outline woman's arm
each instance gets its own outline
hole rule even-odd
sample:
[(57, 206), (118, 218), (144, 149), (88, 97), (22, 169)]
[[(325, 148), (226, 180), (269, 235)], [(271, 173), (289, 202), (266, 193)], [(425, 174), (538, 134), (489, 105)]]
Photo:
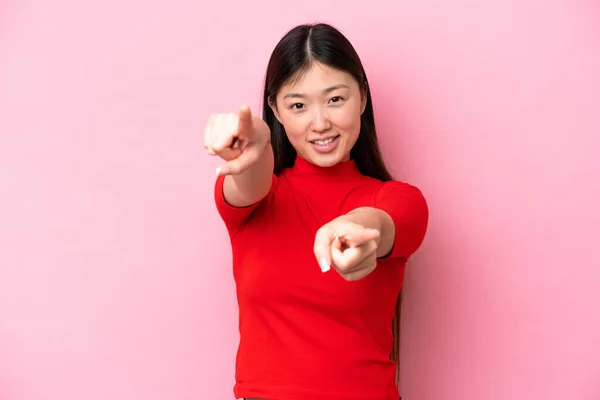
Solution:
[[(264, 198), (271, 188), (274, 163), (273, 151), (270, 143), (267, 143), (262, 153), (255, 162), (250, 165), (245, 171), (235, 175), (226, 175), (224, 179), (223, 190), (223, 194), (227, 203), (234, 207), (246, 207), (256, 203)], [(220, 174), (223, 174), (221, 167)]]
[(377, 251), (377, 258), (392, 257), (408, 259), (422, 244), (428, 226), (429, 212), (427, 203), (421, 191), (417, 188), (405, 183), (394, 181), (390, 181), (383, 184), (375, 195), (371, 206), (357, 208), (347, 214), (348, 219), (366, 228), (371, 228), (380, 230), (380, 236)]

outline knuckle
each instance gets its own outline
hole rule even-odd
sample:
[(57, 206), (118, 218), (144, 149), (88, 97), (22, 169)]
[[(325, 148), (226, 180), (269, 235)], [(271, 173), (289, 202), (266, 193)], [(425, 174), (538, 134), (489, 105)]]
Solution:
[(323, 242), (323, 235), (321, 231), (322, 230), (318, 230), (315, 235), (315, 239), (313, 247), (315, 252), (316, 251), (324, 247)]
[(326, 246), (319, 242), (316, 242), (313, 247), (313, 251), (316, 256), (322, 256), (325, 250), (326, 250)]
[(227, 148), (220, 149), (219, 152), (219, 156), (223, 159), (227, 161), (235, 160), (239, 155), (235, 150), (225, 147)]
[(327, 225), (324, 225), (320, 228), (317, 231), (317, 237), (324, 238), (328, 236), (330, 232), (330, 228), (329, 224), (325, 224)]
[(336, 265), (340, 271), (345, 272), (349, 269), (349, 266), (347, 262), (345, 261), (338, 261), (337, 260)]

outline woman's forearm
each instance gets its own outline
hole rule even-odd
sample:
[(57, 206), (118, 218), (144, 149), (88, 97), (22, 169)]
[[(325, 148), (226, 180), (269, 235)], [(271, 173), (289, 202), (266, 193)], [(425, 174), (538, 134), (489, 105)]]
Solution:
[(274, 160), (273, 151), (269, 142), (259, 160), (258, 160), (245, 171), (236, 175), (227, 175), (224, 181), (223, 192), (226, 202), (235, 207), (244, 207), (249, 206), (263, 199), (269, 191), (272, 183)]

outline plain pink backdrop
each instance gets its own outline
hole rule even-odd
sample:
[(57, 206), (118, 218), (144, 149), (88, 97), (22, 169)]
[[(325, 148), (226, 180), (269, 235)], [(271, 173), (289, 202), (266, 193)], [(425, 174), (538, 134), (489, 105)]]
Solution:
[(10, 0), (0, 4), (0, 400), (162, 400), (231, 399), (237, 335), (237, 314), (228, 238), (213, 206), (212, 189), (218, 161), (206, 155), (202, 146), (203, 125), (209, 112), (230, 111), (248, 101), (256, 111), (268, 55), (281, 36), (295, 24), (317, 20), (333, 23), (348, 35), (363, 59), (370, 78), (383, 150), (394, 173), (424, 190), (431, 208), (431, 226), (424, 245), (410, 264), (406, 280), (402, 335), (402, 385), (405, 400), (460, 400), (541, 399), (598, 400), (600, 396), (600, 263), (596, 254), (600, 245), (600, 98), (600, 7), (593, 1), (551, 0), (441, 1), (376, 1), (232, 2), (111, 0), (102, 2)]

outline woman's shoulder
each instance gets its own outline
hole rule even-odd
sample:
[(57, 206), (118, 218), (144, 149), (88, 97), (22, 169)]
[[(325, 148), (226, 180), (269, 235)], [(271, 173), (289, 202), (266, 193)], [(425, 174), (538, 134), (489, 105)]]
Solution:
[(399, 190), (414, 191), (421, 192), (420, 188), (413, 184), (405, 181), (397, 180), (388, 180), (390, 181), (379, 182), (378, 190), (383, 191), (390, 191)]
[(385, 205), (389, 207), (397, 207), (414, 210), (421, 210), (426, 214), (428, 209), (427, 201), (421, 189), (414, 184), (398, 180), (389, 180), (391, 181), (380, 182), (373, 194), (372, 201), (375, 206), (381, 205)]
[(384, 181), (371, 177), (363, 175), (360, 181), (358, 186), (363, 186), (375, 192), (384, 193), (398, 190), (412, 192), (421, 192), (420, 188), (413, 184), (412, 183), (396, 179)]
[(366, 176), (364, 176), (357, 184), (354, 190), (370, 197), (372, 202), (376, 204), (381, 201), (392, 202), (404, 200), (411, 198), (418, 201), (424, 201), (424, 196), (420, 188), (409, 182), (396, 179), (392, 180), (382, 181), (378, 179)]

